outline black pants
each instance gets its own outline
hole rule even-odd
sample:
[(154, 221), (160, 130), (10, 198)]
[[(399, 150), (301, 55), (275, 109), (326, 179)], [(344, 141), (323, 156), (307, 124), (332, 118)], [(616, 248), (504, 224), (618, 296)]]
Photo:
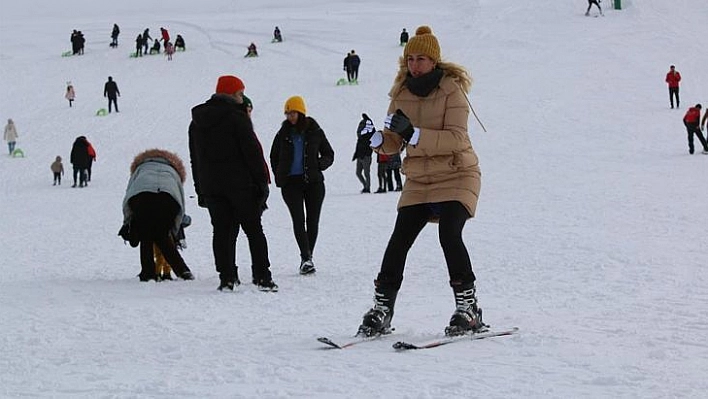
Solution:
[(387, 184), (389, 192), (394, 190), (393, 183), (393, 179), (395, 179), (396, 183), (396, 188), (398, 189), (402, 187), (402, 180), (400, 170), (400, 168), (390, 168), (389, 170)]
[(356, 67), (351, 67), (347, 69), (347, 74), (348, 80), (349, 82), (356, 81), (358, 78), (358, 66)]
[[(399, 209), (394, 229), (385, 252), (380, 271), (377, 277), (378, 287), (398, 290), (401, 286), (407, 255), (415, 240), (423, 228), (434, 215), (434, 211), (429, 203), (404, 207)], [(446, 260), (450, 282), (458, 282), (464, 285), (475, 281), (476, 277), (473, 272), (470, 258), (462, 238), (462, 231), (465, 224), (470, 215), (462, 204), (456, 201), (450, 201), (437, 204), (439, 208), (439, 239)]]
[(703, 147), (704, 151), (708, 151), (708, 144), (706, 140), (703, 136), (698, 123), (690, 123), (684, 122), (685, 127), (686, 125), (689, 150), (690, 154), (694, 154), (694, 137), (693, 139), (694, 134), (697, 136), (700, 142)]
[(248, 240), (251, 257), (252, 276), (254, 280), (270, 280), (271, 276), (267, 242), (261, 222), (262, 211), (258, 206), (255, 196), (255, 190), (251, 191), (234, 191), (227, 195), (217, 196), (206, 196), (205, 199), (209, 212), (213, 229), (212, 245), (216, 268), (222, 282), (234, 281), (236, 269), (236, 243), (240, 228), (242, 228)]
[(377, 175), (379, 184), (378, 191), (385, 191), (390, 185), (389, 191), (393, 190), (392, 185), (393, 187), (392, 178), (392, 172), (388, 167), (386, 163), (378, 163), (377, 170)]
[(108, 102), (109, 114), (111, 111), (111, 105), (113, 104), (115, 108), (116, 112), (119, 112), (117, 104), (117, 98), (115, 97), (110, 97), (108, 98)]
[(133, 213), (131, 221), (131, 229), (140, 241), (141, 279), (146, 280), (156, 278), (153, 243), (157, 246), (178, 277), (190, 270), (175, 246), (174, 240), (170, 238), (170, 231), (174, 224), (174, 220), (179, 211), (179, 206), (171, 196), (164, 192), (159, 193), (143, 192), (129, 199), (129, 205)]
[(600, 11), (601, 14), (602, 12), (601, 8), (597, 0), (588, 0), (589, 5), (588, 6), (586, 13), (587, 14), (589, 13), (590, 9), (593, 4), (597, 6), (597, 7)]
[(87, 173), (86, 168), (81, 168), (74, 166), (73, 169), (73, 185), (76, 186), (77, 182), (77, 176), (79, 180), (79, 186), (82, 187), (86, 185), (86, 183)]
[(55, 185), (58, 184), (60, 185), (61, 183), (61, 172), (53, 172), (54, 182)]
[(309, 183), (305, 183), (301, 177), (290, 177), (287, 183), (282, 187), (281, 192), (283, 199), (287, 206), (291, 216), (295, 238), (300, 251), (301, 260), (311, 259), (313, 253), (318, 235), (318, 229), (321, 210), (325, 195), (325, 187), (324, 182)]
[(355, 173), (357, 177), (362, 184), (364, 190), (370, 190), (370, 169), (372, 158), (370, 154), (361, 158), (356, 159), (356, 171)]
[(672, 108), (674, 107), (674, 103), (673, 99), (675, 95), (676, 101), (676, 107), (679, 107), (680, 103), (679, 98), (679, 87), (669, 87), (669, 91), (670, 103)]

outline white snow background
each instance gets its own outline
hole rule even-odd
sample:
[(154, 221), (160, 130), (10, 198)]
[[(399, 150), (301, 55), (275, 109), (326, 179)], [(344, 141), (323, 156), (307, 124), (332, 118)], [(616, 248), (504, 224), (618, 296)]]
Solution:
[[(446, 0), (187, 1), (2, 0), (0, 7), (0, 121), (15, 120), (25, 158), (2, 157), (0, 195), (0, 397), (109, 398), (422, 398), (467, 397), (509, 398), (704, 397), (708, 391), (708, 289), (706, 241), (708, 210), (708, 156), (688, 153), (682, 118), (689, 105), (708, 104), (708, 6), (704, 0), (635, 0), (616, 12), (605, 0), (605, 18), (584, 17), (586, 1)], [(177, 152), (189, 166), (187, 134), (191, 108), (209, 98), (221, 74), (241, 76), (254, 103), (253, 121), (267, 153), (283, 118), (283, 101), (300, 94), (336, 149), (335, 164), (325, 173), (327, 191), (315, 255), (316, 275), (302, 278), (297, 271), (299, 258), (287, 210), (275, 185), (263, 221), (278, 293), (260, 293), (250, 282), (250, 257), (243, 233), (238, 240), (238, 260), (243, 284), (233, 293), (217, 293), (208, 213), (189, 198), (186, 211), (193, 218), (183, 255), (197, 280), (139, 283), (139, 253), (116, 236), (122, 221), (121, 204), (133, 156), (154, 146)], [(470, 98), (488, 133), (470, 116), (470, 135), (481, 162), (483, 177), (477, 216), (468, 222), (464, 235), (478, 280), (478, 299), (492, 328), (520, 327), (519, 335), (456, 344), (426, 351), (397, 353), (390, 346), (397, 340), (419, 342), (441, 336), (455, 306), (435, 225), (427, 226), (410, 252), (391, 337), (341, 351), (323, 349), (314, 338), (324, 335), (343, 340), (354, 334), (372, 300), (373, 285), (395, 218), (398, 193), (361, 194), (351, 160), (361, 113), (366, 111), (381, 129), (399, 56), (398, 33), (429, 24), (441, 43), (443, 58), (467, 66), (475, 80)], [(168, 62), (163, 55), (132, 59), (135, 37), (148, 26), (154, 38), (162, 26), (185, 37), (187, 50)], [(85, 189), (71, 188), (70, 148), (76, 136), (86, 135), (98, 152), (91, 183)], [(359, 86), (338, 87), (344, 55), (353, 48), (362, 58)], [(683, 74), (680, 110), (670, 110), (664, 77), (671, 63)], [(120, 87), (119, 114), (95, 116), (96, 110), (107, 107), (102, 86), (110, 74)], [(84, 56), (64, 57), (72, 29), (82, 30), (87, 40)], [(66, 173), (61, 187), (53, 187), (49, 166), (57, 154), (63, 156)], [(75, 85), (77, 98), (72, 109), (63, 97), (67, 80)], [(108, 48), (113, 22), (121, 27), (119, 49)], [(251, 41), (259, 46), (260, 58), (242, 58)], [(279, 25), (286, 41), (271, 45), (272, 29)], [(184, 187), (193, 196), (191, 176)]]

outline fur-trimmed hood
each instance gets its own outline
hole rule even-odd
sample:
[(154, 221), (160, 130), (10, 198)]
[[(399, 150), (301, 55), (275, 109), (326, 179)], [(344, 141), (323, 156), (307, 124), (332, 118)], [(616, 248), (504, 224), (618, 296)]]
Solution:
[(173, 153), (166, 150), (158, 149), (150, 149), (137, 154), (130, 166), (130, 171), (132, 175), (138, 166), (149, 159), (156, 158), (163, 158), (176, 170), (182, 183), (184, 183), (186, 179), (186, 171), (183, 162), (176, 153)]

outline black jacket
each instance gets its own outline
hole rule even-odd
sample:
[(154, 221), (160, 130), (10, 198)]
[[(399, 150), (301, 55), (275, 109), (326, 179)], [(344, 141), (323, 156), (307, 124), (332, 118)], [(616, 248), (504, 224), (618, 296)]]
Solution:
[(75, 168), (81, 169), (88, 168), (91, 163), (91, 158), (88, 152), (88, 143), (86, 139), (82, 136), (77, 138), (73, 144), (70, 157), (70, 161)]
[(253, 129), (251, 120), (241, 105), (227, 95), (215, 94), (206, 102), (197, 106), (192, 109), (192, 121), (189, 127), (189, 144), (192, 172), (196, 193), (200, 196), (219, 196), (232, 194), (236, 191), (248, 191), (253, 192), (267, 186), (269, 178), (262, 148)]
[[(334, 160), (334, 152), (323, 131), (314, 119), (301, 114), (305, 119), (303, 124), (304, 128), (304, 177), (306, 182), (324, 182), (324, 176), (322, 172), (331, 166)], [(294, 149), (291, 133), (297, 129), (286, 120), (274, 138), (270, 153), (271, 167), (273, 171), (276, 185), (281, 188), (286, 182), (293, 161)]]
[(370, 145), (370, 140), (373, 135), (373, 132), (364, 134), (360, 134), (366, 125), (367, 119), (362, 119), (359, 124), (357, 130), (357, 137), (356, 148), (352, 160), (361, 159), (365, 158), (367, 156), (371, 156), (372, 152)]
[(104, 97), (106, 96), (109, 98), (113, 99), (117, 98), (117, 95), (121, 95), (120, 94), (119, 90), (115, 81), (111, 80), (110, 80), (105, 83), (104, 88)]

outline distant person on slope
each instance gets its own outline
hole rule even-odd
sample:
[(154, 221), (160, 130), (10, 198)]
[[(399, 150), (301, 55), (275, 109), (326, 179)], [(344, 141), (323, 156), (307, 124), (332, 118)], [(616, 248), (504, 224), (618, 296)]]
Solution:
[(13, 154), (18, 136), (17, 130), (13, 120), (9, 118), (6, 127), (5, 125), (4, 134), (4, 139), (7, 143), (9, 152), (9, 156)]
[(703, 154), (708, 154), (708, 144), (702, 134), (699, 126), (700, 114), (702, 108), (702, 104), (697, 104), (693, 107), (689, 108), (683, 119), (684, 124), (687, 130), (688, 138), (689, 153), (694, 154), (694, 146), (693, 135), (696, 134), (703, 147)]
[(75, 91), (73, 86), (70, 81), (67, 84), (66, 94), (65, 92), (65, 97), (69, 102), (69, 106), (72, 107), (72, 104), (75, 99)]
[(399, 69), (389, 94), (390, 98), (384, 132), (376, 132), (371, 138), (371, 146), (378, 154), (398, 154), (405, 148), (405, 164), (406, 180), (399, 200), (395, 225), (384, 254), (379, 273), (375, 281), (374, 306), (365, 313), (357, 335), (371, 336), (390, 332), (396, 297), (401, 286), (408, 253), (422, 229), (430, 222), (437, 223), (439, 238), (447, 268), (456, 308), (445, 331), (446, 335), (457, 335), (484, 330), (486, 326), (483, 322), (476, 295), (476, 278), (462, 234), (466, 222), (475, 215), (481, 182), (481, 176), (478, 158), (471, 144), (467, 123), (470, 112), (465, 94), (471, 88), (472, 78), (463, 66), (442, 60), (439, 43), (428, 26), (420, 26), (409, 40), (399, 61)]
[(400, 45), (403, 46), (408, 43), (409, 38), (409, 34), (404, 27), (400, 35)]
[(116, 24), (114, 24), (112, 30), (111, 37), (112, 41), (110, 45), (110, 46), (114, 48), (118, 46), (118, 39), (120, 32), (119, 26)]
[(673, 99), (675, 95), (676, 101), (676, 108), (679, 108), (680, 103), (679, 98), (679, 84), (681, 80), (681, 74), (676, 70), (674, 65), (670, 65), (670, 71), (667, 73), (665, 81), (668, 85), (671, 108), (674, 109), (674, 104)]
[(176, 38), (174, 46), (176, 50), (186, 51), (185, 42), (183, 38), (179, 33)]
[(598, 0), (588, 0), (588, 6), (585, 16), (589, 16), (590, 10), (592, 6), (592, 5), (596, 5), (599, 11), (600, 15), (603, 15), (602, 10), (599, 3), (598, 4)]
[(120, 92), (118, 88), (116, 83), (110, 75), (107, 81), (104, 86), (104, 97), (108, 97), (108, 102), (109, 114), (111, 111), (111, 105), (114, 104), (116, 112), (119, 112), (117, 104), (117, 99), (120, 95)]

